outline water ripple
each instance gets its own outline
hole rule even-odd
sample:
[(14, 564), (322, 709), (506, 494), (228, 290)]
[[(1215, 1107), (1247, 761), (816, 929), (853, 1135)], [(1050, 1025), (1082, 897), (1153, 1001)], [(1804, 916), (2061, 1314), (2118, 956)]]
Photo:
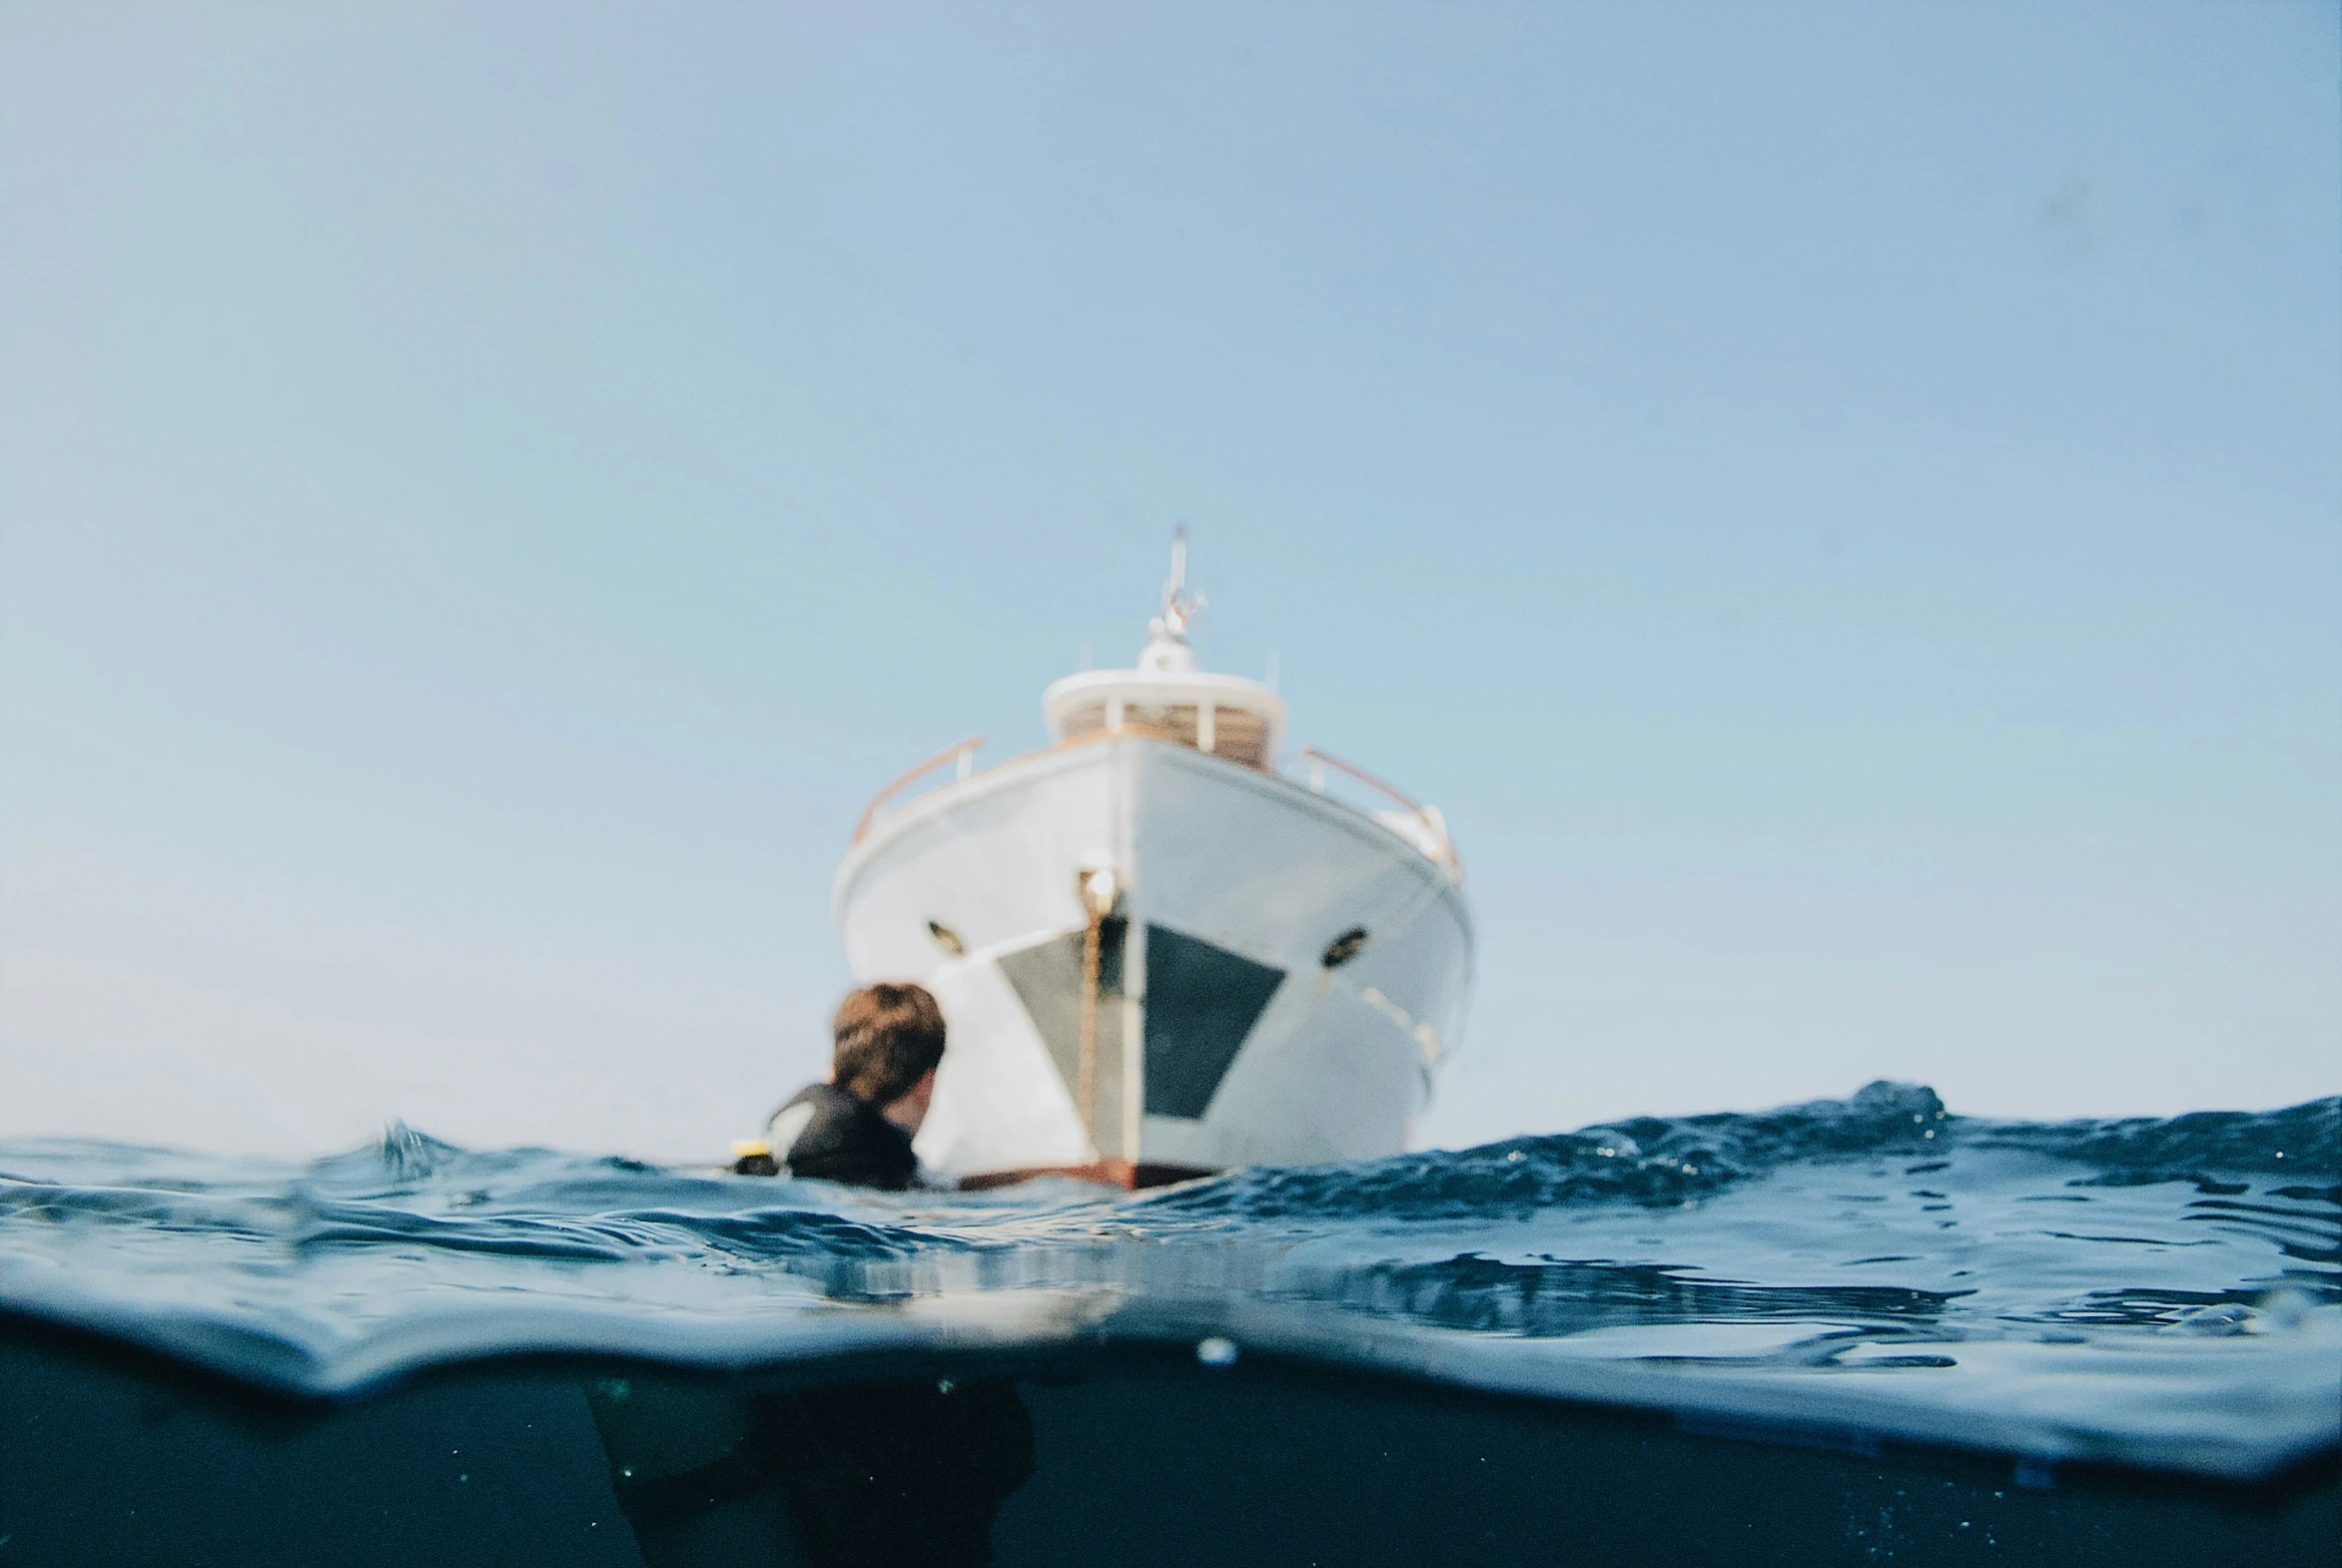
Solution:
[(240, 1377), (310, 1392), (355, 1391), (435, 1361), (517, 1350), (574, 1351), (734, 1365), (897, 1347), (1219, 1336), (1323, 1361), (1361, 1363), (1513, 1391), (1705, 1408), (1752, 1400), (1935, 1435), (2244, 1474), (2337, 1444), (2342, 1404), (2342, 1098), (2267, 1113), (2035, 1125), (1952, 1117), (1931, 1090), (1882, 1082), (1853, 1096), (1756, 1115), (1634, 1119), (1565, 1134), (1352, 1165), (1250, 1170), (1135, 1196), (1061, 1180), (984, 1193), (880, 1194), (538, 1150), (464, 1150), (394, 1124), (377, 1144), (301, 1166), (60, 1139), (0, 1144), (0, 1305), (144, 1343)]

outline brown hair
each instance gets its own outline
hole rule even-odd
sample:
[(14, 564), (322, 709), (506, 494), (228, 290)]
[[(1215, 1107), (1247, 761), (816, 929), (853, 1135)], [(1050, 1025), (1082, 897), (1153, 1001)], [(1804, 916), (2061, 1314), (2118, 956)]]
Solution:
[(833, 1081), (837, 1087), (878, 1108), (900, 1099), (939, 1064), (945, 1048), (946, 1025), (933, 994), (917, 984), (880, 983), (854, 991), (845, 998), (834, 1019)]

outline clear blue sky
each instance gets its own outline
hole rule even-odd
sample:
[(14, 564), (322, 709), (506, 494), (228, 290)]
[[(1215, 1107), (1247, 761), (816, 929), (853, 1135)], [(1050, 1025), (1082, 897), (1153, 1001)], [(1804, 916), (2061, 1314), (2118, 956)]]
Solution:
[(1136, 651), (1174, 520), (1192, 525), (1207, 664), (1254, 673), (1276, 647), (1297, 731), (1441, 804), (1468, 856), (1482, 943), (1474, 1019), (1422, 1136), (1450, 1144), (1628, 1113), (1755, 1106), (1909, 1076), (1966, 1112), (2048, 1116), (2280, 1104), (2342, 1088), (2342, 57), (2331, 4), (771, 6), (59, 4), (0, 4), (0, 1133), (99, 1132), (237, 1149), (347, 1145), (394, 1113), (447, 1138), (689, 1154), (718, 1148), (814, 1069), (844, 969), (828, 919), (829, 877), (865, 797), (907, 762), (972, 731), (1033, 745), (1046, 681)]

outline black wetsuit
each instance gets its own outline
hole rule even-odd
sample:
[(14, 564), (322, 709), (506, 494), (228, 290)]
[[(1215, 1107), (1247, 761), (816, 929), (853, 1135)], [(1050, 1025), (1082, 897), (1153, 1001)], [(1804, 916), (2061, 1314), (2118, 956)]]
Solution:
[(793, 1176), (893, 1190), (908, 1188), (918, 1172), (910, 1134), (883, 1117), (876, 1108), (834, 1085), (814, 1083), (773, 1114), (778, 1117), (795, 1107), (811, 1104), (813, 1116), (787, 1149), (772, 1152), (776, 1165), (785, 1165)]

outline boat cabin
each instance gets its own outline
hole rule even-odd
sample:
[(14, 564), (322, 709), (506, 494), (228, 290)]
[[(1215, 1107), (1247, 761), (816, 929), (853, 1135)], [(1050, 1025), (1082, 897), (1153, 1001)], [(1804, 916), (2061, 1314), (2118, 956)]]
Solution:
[(1237, 676), (1199, 671), (1179, 627), (1159, 619), (1150, 627), (1154, 634), (1135, 668), (1084, 672), (1055, 681), (1044, 694), (1044, 711), (1053, 741), (1063, 744), (1106, 734), (1141, 734), (1186, 746), (1256, 770), (1274, 772), (1287, 718), (1284, 702), (1264, 684)]

